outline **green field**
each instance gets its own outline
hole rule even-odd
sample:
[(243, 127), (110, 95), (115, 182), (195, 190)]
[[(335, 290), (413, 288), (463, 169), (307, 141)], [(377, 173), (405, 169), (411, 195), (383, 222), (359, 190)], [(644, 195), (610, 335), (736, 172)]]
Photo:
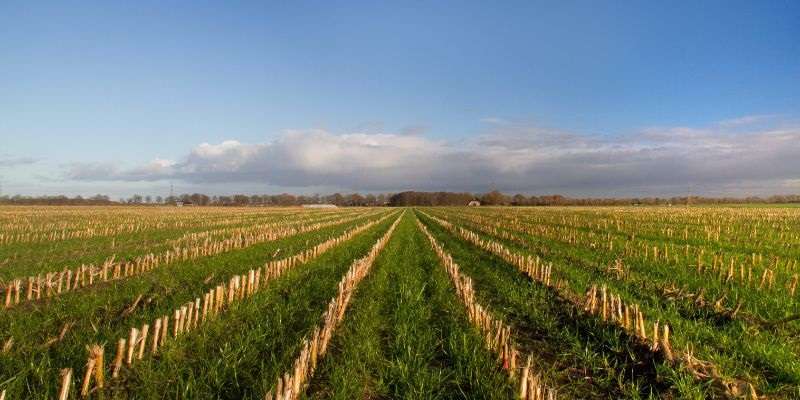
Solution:
[(800, 281), (800, 209), (793, 207), (564, 207), (342, 208), (338, 209), (171, 207), (0, 207), (0, 383), (5, 399), (85, 398), (356, 399), (484, 399), (536, 398), (535, 387), (558, 399), (611, 399), (800, 398)]

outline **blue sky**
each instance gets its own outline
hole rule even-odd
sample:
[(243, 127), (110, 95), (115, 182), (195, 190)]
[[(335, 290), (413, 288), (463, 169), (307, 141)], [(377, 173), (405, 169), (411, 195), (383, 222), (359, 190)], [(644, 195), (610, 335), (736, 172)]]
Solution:
[[(617, 195), (682, 194), (690, 184), (709, 194), (800, 192), (800, 169), (793, 163), (800, 113), (800, 3), (791, 1), (747, 2), (548, 2), (460, 3), (443, 1), (427, 3), (342, 2), (274, 4), (259, 2), (79, 2), (61, 3), (3, 2), (0, 6), (0, 171), (4, 194), (157, 194), (172, 182), (185, 191), (232, 192), (435, 189), (480, 191), (492, 188), (533, 193), (556, 191), (574, 195)], [(759, 156), (742, 157), (741, 174), (731, 173), (730, 157), (745, 153)], [(765, 170), (754, 174), (748, 162)]]

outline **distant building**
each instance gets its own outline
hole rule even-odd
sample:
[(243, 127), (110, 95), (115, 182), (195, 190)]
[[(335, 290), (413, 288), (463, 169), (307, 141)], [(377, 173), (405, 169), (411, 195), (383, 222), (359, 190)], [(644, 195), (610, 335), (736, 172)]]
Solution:
[(176, 207), (191, 206), (195, 205), (190, 201), (187, 201), (177, 200), (175, 203)]
[(179, 200), (175, 202), (175, 205), (178, 207), (183, 207), (184, 204), (183, 201), (182, 201)]
[(476, 207), (481, 205), (481, 203), (480, 202), (476, 200), (473, 200), (468, 203), (468, 206), (472, 207)]
[(332, 204), (303, 204), (302, 207), (305, 208), (338, 208), (336, 205)]

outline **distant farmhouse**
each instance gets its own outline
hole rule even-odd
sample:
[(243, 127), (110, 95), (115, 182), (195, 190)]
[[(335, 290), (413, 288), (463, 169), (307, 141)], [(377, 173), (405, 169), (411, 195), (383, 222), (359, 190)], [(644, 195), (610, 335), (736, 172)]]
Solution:
[(481, 203), (477, 200), (473, 200), (468, 203), (469, 208), (470, 207), (476, 207), (481, 205)]

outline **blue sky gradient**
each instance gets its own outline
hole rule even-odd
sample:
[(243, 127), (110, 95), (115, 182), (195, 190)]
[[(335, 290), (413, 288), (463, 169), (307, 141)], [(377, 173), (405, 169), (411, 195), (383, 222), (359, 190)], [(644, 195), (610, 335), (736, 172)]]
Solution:
[[(638, 149), (649, 142), (642, 132), (694, 129), (725, 141), (742, 133), (728, 128), (756, 115), (745, 134), (758, 135), (779, 130), (794, 136), (800, 109), (800, 1), (741, 2), (529, 2), (405, 2), (391, 7), (381, 2), (115, 2), (62, 2), (42, 3), (6, 1), (0, 4), (0, 167), (4, 194), (71, 194), (160, 192), (173, 180), (180, 187), (214, 193), (341, 190), (379, 191), (432, 186), (414, 178), (429, 171), (410, 171), (385, 185), (363, 184), (371, 179), (308, 179), (308, 166), (299, 165), (288, 175), (309, 184), (295, 185), (268, 175), (274, 170), (245, 166), (228, 173), (247, 178), (216, 180), (198, 174), (200, 168), (187, 162), (196, 146), (234, 140), (241, 144), (266, 145), (281, 140), (289, 130), (319, 130), (336, 137), (358, 134), (381, 141), (381, 134), (421, 136), (433, 143), (446, 143), (440, 153), (482, 156), (480, 141), (487, 136), (558, 136), (562, 153), (575, 154), (575, 144), (561, 139), (574, 136)], [(606, 193), (601, 187), (612, 180), (588, 176), (559, 185), (508, 177), (509, 166), (492, 166), (485, 181), (450, 188), (444, 175), (440, 188), (479, 190), (495, 187), (529, 193), (554, 189), (573, 195), (668, 194), (685, 185), (678, 179), (620, 181)], [(715, 176), (697, 165), (696, 181), (711, 193), (791, 192), (800, 175), (769, 174), (743, 178)], [(124, 174), (156, 159), (170, 160), (178, 166), (149, 176)], [(541, 151), (562, 154), (538, 143), (530, 149), (526, 163), (540, 162)], [(109, 176), (81, 173), (87, 164), (121, 170)], [(745, 148), (762, 142), (755, 137), (737, 143)], [(263, 165), (249, 159), (241, 165)]]

